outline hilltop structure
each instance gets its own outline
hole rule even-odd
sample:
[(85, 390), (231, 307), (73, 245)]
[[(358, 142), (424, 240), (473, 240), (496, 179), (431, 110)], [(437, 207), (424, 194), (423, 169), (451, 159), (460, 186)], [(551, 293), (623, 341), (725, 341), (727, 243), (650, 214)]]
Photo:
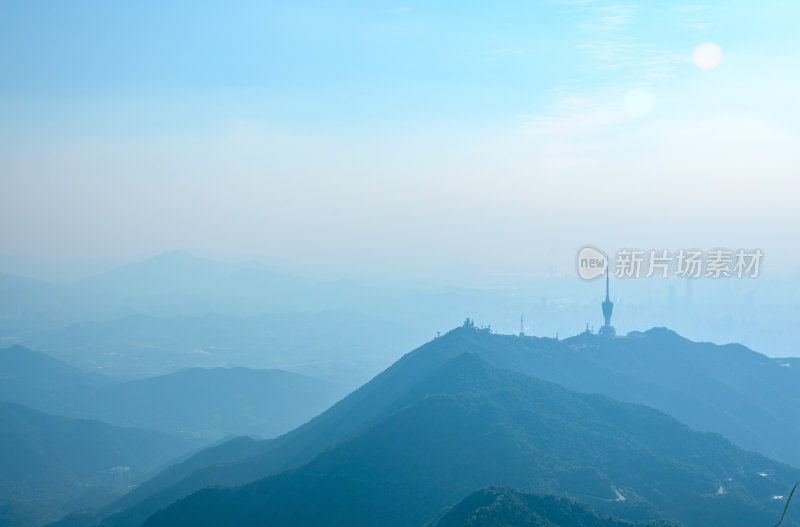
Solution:
[(462, 326), (464, 328), (468, 328), (478, 332), (487, 333), (492, 334), (491, 325), (476, 327), (474, 319), (467, 317), (464, 322)]

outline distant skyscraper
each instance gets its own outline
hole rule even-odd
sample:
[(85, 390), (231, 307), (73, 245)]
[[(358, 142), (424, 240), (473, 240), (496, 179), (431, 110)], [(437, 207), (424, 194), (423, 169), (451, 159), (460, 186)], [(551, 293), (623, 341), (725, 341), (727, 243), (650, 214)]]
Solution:
[(602, 310), (605, 323), (600, 329), (598, 333), (605, 336), (615, 336), (615, 329), (611, 324), (611, 317), (613, 309), (613, 304), (610, 300), (609, 291), (609, 278), (608, 269), (606, 269), (606, 295), (605, 300), (602, 304)]

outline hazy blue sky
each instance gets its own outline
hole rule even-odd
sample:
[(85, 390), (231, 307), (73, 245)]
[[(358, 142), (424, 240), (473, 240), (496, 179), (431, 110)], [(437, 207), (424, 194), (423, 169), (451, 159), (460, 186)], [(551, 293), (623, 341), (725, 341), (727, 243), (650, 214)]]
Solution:
[[(775, 270), (797, 269), (798, 173), (800, 66), (800, 2), (746, 1), (617, 3), (599, 0), (503, 2), (194, 2), (0, 2), (0, 254), (36, 259), (125, 261), (176, 248), (217, 258), (252, 258), (304, 270), (347, 274), (377, 271), (442, 273), (454, 267), (495, 272), (538, 272), (552, 265), (567, 271), (579, 246), (589, 242), (606, 248), (760, 247)], [(721, 60), (708, 52), (692, 59), (697, 47), (710, 41), (720, 48)]]

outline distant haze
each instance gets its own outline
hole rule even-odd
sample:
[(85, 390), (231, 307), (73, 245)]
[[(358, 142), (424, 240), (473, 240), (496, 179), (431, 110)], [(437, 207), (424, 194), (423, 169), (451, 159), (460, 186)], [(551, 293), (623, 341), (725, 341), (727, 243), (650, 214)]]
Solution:
[(796, 2), (706, 2), (699, 6), (676, 2), (624, 6), (602, 1), (443, 5), (415, 2), (398, 5), (359, 1), (342, 3), (233, 2), (223, 10), (190, 2), (115, 5), (92, 0), (75, 4), (50, 2), (45, 10), (26, 3), (5, 6), (0, 32), (0, 72), (0, 254), (0, 269), (53, 278), (81, 277), (74, 262), (122, 264), (174, 249), (228, 261), (257, 261), (320, 277), (462, 279), (463, 284), (485, 275), (570, 273), (575, 250), (587, 242), (606, 248), (758, 247), (765, 251), (772, 273), (794, 273), (800, 253), (794, 243), (800, 111), (795, 99), (800, 87)]

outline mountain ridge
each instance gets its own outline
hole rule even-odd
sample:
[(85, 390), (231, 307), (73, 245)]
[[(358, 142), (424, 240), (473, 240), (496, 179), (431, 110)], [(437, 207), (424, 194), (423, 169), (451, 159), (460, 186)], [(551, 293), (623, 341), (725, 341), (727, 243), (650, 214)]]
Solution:
[[(354, 432), (298, 469), (285, 471), (238, 488), (204, 490), (178, 501), (147, 519), (146, 526), (216, 525), (225, 520), (244, 525), (257, 524), (267, 518), (283, 525), (421, 525), (441, 509), (475, 488), (492, 483), (536, 490), (554, 489), (631, 520), (676, 519), (689, 525), (703, 525), (706, 519), (717, 518), (731, 525), (742, 525), (765, 516), (774, 504), (769, 493), (783, 489), (800, 471), (740, 450), (718, 435), (698, 433), (658, 411), (636, 405), (615, 402), (602, 395), (584, 395), (522, 374), (496, 369), (475, 354), (460, 353), (412, 389), (412, 402), (388, 413), (359, 432)], [(768, 486), (755, 473), (766, 465), (774, 474)], [(592, 468), (598, 470), (592, 481), (573, 473)], [(625, 507), (614, 501), (620, 491), (624, 494)], [(714, 496), (724, 479), (725, 493)]]
[[(203, 464), (196, 457), (169, 469), (170, 478), (154, 478), (124, 498), (113, 511), (104, 511), (102, 525), (138, 526), (148, 515), (176, 500), (206, 486), (223, 485), (240, 485), (287, 469), (296, 468), (310, 461), (323, 450), (366, 427), (370, 421), (391, 408), (395, 408), (406, 394), (427, 375), (446, 362), (464, 352), (477, 353), (492, 366), (533, 375), (544, 373), (552, 383), (566, 365), (589, 363), (582, 376), (567, 377), (573, 384), (589, 376), (601, 376), (609, 368), (597, 366), (606, 354), (619, 354), (623, 361), (640, 349), (648, 350), (648, 339), (659, 336), (661, 329), (639, 338), (600, 340), (595, 336), (586, 335), (564, 340), (492, 334), (472, 328), (461, 327), (427, 343), (402, 357), (393, 365), (322, 414), (295, 430), (274, 440), (252, 444), (238, 458), (233, 451), (227, 452), (223, 465)], [(632, 350), (623, 348), (621, 353), (612, 348), (598, 354), (593, 346), (614, 345), (621, 342), (638, 348)], [(727, 348), (693, 343), (666, 333), (671, 343), (709, 346), (725, 355)], [(578, 391), (603, 393), (579, 382)], [(666, 361), (674, 361), (669, 352), (659, 348), (654, 351), (664, 356)], [(772, 360), (749, 351), (758, 363)], [(657, 375), (661, 368), (657, 363), (649, 375)], [(645, 352), (641, 358), (646, 359), (651, 352)], [(688, 355), (685, 349), (680, 355)]]

